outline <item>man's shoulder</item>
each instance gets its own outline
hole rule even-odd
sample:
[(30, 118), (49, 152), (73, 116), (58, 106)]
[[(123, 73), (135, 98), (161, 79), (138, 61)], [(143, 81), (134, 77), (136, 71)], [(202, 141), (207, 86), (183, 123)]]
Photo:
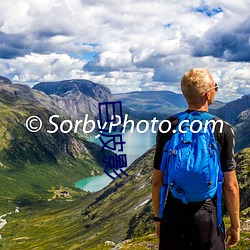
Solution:
[[(161, 127), (163, 131), (169, 131), (169, 126), (170, 126), (172, 130), (173, 129), (177, 126), (179, 119), (174, 115), (173, 115), (166, 117), (162, 122)], [(170, 121), (170, 124), (169, 123)]]
[(226, 133), (224, 132), (229, 133), (234, 133), (234, 130), (232, 125), (219, 117), (215, 116), (217, 117), (214, 117), (213, 119), (216, 123), (216, 127), (221, 127), (223, 132)]

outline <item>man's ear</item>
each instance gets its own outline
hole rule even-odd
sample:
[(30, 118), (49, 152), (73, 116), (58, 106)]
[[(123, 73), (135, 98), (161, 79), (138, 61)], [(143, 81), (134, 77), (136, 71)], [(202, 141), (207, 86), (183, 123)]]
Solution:
[(205, 93), (204, 96), (207, 101), (210, 97), (210, 94), (209, 91)]

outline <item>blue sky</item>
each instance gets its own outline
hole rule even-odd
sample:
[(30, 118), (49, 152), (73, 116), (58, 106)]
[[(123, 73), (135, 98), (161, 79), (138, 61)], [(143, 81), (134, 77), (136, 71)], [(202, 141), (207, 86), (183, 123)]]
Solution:
[(240, 97), (244, 94), (250, 94), (250, 4), (249, 0), (226, 1), (214, 0), (208, 1), (144, 0), (131, 1), (105, 0), (101, 1), (91, 0), (9, 0), (0, 2), (0, 75), (10, 78), (15, 83), (27, 84), (31, 86), (42, 81), (53, 81), (77, 78), (86, 79), (106, 85), (114, 93), (145, 90), (171, 90), (180, 93), (180, 79), (187, 70), (194, 67), (207, 67), (220, 87), (218, 99), (224, 101), (229, 101)]

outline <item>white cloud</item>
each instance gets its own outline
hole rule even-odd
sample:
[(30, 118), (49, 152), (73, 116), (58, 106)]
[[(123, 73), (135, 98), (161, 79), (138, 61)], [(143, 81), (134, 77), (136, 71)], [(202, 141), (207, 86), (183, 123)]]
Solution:
[(15, 83), (22, 83), (26, 84), (33, 85), (38, 82), (45, 81), (55, 81), (72, 78), (74, 70), (76, 69), (80, 70), (86, 61), (78, 59), (72, 58), (66, 54), (58, 54), (54, 53), (47, 55), (42, 55), (33, 53), (24, 57), (20, 57), (13, 59), (9, 60), (6, 64), (6, 60), (0, 59), (1, 64), (4, 65), (2, 71), (3, 74), (12, 76), (11, 80)]
[[(207, 67), (218, 81), (223, 92), (218, 92), (218, 97), (224, 99), (234, 98), (248, 92), (249, 88), (249, 62), (234, 61), (234, 53), (238, 53), (237, 49), (231, 49), (229, 41), (224, 49), (222, 42), (227, 38), (216, 39), (222, 34), (236, 34), (244, 21), (250, 18), (249, 12), (250, 4), (248, 0), (231, 1), (214, 0), (210, 1), (195, 0), (179, 2), (175, 0), (157, 0), (153, 1), (147, 0), (129, 1), (105, 0), (101, 1), (91, 0), (11, 0), (0, 2), (0, 56), (7, 59), (1, 59), (1, 74), (10, 77), (16, 82), (27, 83), (31, 84), (40, 81), (59, 80), (73, 78), (85, 78), (109, 86), (113, 92), (136, 90), (179, 90), (179, 81), (184, 72), (193, 67)], [(96, 57), (88, 63), (82, 58), (85, 51), (99, 53)], [(238, 36), (234, 40), (238, 42), (243, 38)], [(219, 7), (223, 10), (216, 14)], [(248, 45), (244, 43), (245, 51)], [(243, 58), (241, 53), (237, 58)], [(193, 56), (195, 50), (197, 56)], [(246, 28), (249, 23), (245, 22)]]

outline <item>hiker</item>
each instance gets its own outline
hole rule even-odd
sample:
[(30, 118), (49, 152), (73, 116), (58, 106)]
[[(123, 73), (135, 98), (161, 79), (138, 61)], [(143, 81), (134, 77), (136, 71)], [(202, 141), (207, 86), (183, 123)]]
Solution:
[[(235, 142), (233, 129), (229, 124), (218, 118), (216, 118), (208, 113), (208, 106), (213, 103), (218, 86), (214, 81), (208, 70), (204, 68), (195, 68), (185, 73), (181, 81), (181, 88), (188, 105), (188, 109), (182, 113), (168, 118), (172, 126), (170, 131), (166, 133), (168, 124), (162, 126), (162, 130), (157, 132), (154, 162), (154, 169), (152, 181), (152, 196), (154, 211), (155, 228), (157, 236), (160, 240), (159, 247), (160, 250), (186, 250), (190, 249), (205, 250), (220, 250), (236, 246), (240, 238), (239, 205), (239, 189), (236, 177), (236, 163), (234, 157), (234, 148)], [(220, 120), (220, 123), (216, 123), (214, 132), (210, 134), (211, 140), (214, 140), (213, 159), (208, 154), (198, 152), (199, 160), (195, 154), (192, 154), (193, 159), (183, 153), (180, 157), (178, 162), (175, 158), (178, 154), (174, 140), (177, 140), (179, 144), (182, 137), (181, 132), (191, 128), (179, 128), (180, 120), (191, 116), (210, 118), (216, 121)], [(199, 141), (198, 145), (195, 149), (195, 140), (199, 140), (199, 134), (195, 135), (188, 130), (185, 141), (183, 140), (180, 145), (182, 152), (186, 152), (184, 146), (188, 144), (199, 152), (199, 147), (209, 147), (203, 141)], [(199, 177), (190, 176), (184, 171), (184, 178), (178, 183), (170, 180), (170, 178), (181, 178), (179, 173), (176, 173), (179, 167), (185, 169), (189, 163), (192, 168), (194, 164), (200, 173)], [(230, 219), (231, 224), (225, 232), (221, 212), (221, 208), (220, 185), (223, 189), (223, 196)], [(211, 181), (208, 182), (199, 180), (200, 176), (205, 175), (207, 171), (212, 171)], [(187, 184), (195, 194), (189, 193), (184, 188), (180, 188), (178, 185), (182, 186), (182, 182)], [(215, 186), (203, 194), (199, 194), (204, 184), (207, 190), (210, 184)], [(166, 203), (161, 196), (163, 188), (167, 188), (166, 195)], [(214, 162), (205, 166), (204, 162), (208, 160)], [(204, 199), (199, 201), (198, 195), (204, 195)], [(169, 149), (170, 145), (175, 146), (174, 150)], [(214, 148), (219, 147), (218, 154)], [(204, 173), (200, 172), (204, 166)], [(163, 171), (162, 166), (168, 169)], [(170, 154), (163, 158), (164, 154)], [(222, 130), (219, 129), (223, 125)]]

